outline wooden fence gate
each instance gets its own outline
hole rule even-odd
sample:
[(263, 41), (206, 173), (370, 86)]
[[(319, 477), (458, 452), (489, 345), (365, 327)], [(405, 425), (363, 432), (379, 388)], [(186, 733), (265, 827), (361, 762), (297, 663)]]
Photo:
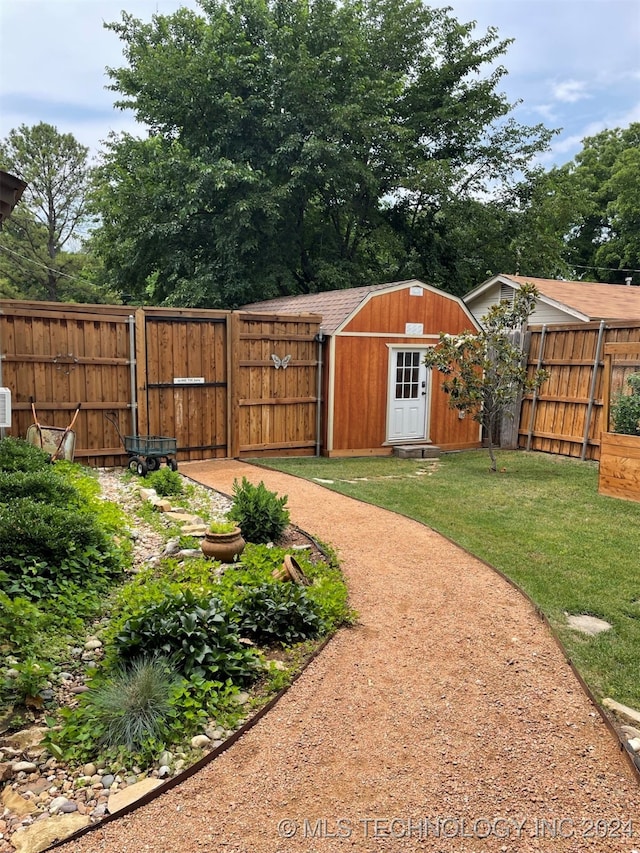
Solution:
[(122, 435), (164, 435), (177, 439), (179, 461), (244, 455), (313, 453), (317, 442), (318, 368), (314, 341), (321, 321), (317, 315), (294, 317), (205, 310), (78, 305), (0, 300), (0, 385), (12, 391), (13, 425), (5, 434), (24, 436), (33, 420), (30, 399), (34, 399), (38, 421), (47, 426), (67, 427), (79, 402), (82, 408), (75, 424), (77, 460), (90, 465), (110, 466), (124, 464), (127, 458), (114, 425), (104, 416), (112, 413)]

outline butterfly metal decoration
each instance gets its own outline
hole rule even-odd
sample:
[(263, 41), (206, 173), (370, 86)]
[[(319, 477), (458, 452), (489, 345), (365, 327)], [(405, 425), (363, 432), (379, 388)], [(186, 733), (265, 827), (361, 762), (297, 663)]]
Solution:
[(287, 368), (290, 362), (291, 358), (291, 354), (285, 355), (281, 360), (276, 354), (272, 354), (271, 358), (274, 363), (274, 366), (276, 370), (280, 368), (285, 369)]

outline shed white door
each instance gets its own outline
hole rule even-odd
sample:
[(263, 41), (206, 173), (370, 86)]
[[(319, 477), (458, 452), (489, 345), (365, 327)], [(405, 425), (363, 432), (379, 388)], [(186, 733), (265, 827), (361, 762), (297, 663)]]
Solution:
[(423, 362), (426, 349), (390, 349), (389, 389), (388, 394), (387, 442), (425, 440), (428, 436), (427, 416), (429, 395), (429, 374)]

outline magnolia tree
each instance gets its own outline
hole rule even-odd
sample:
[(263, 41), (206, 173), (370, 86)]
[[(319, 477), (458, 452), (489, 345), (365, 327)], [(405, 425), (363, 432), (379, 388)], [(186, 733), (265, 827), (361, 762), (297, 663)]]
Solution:
[(467, 332), (457, 335), (441, 334), (437, 345), (429, 349), (425, 357), (425, 364), (443, 374), (442, 389), (448, 394), (451, 407), (471, 416), (483, 426), (487, 438), (492, 472), (497, 470), (493, 441), (494, 431), (504, 415), (514, 415), (510, 408), (521, 393), (537, 389), (547, 377), (546, 371), (539, 370), (529, 377), (520, 342), (522, 330), (534, 308), (537, 291), (533, 285), (527, 284), (515, 291), (513, 302), (502, 302), (492, 307), (482, 319), (483, 329), (476, 333)]

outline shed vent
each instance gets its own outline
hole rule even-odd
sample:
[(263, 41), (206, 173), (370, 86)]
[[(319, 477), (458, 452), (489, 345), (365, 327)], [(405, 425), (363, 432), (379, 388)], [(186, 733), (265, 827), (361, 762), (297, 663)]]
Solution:
[(9, 388), (2, 387), (4, 388), (0, 388), (0, 428), (6, 428), (11, 427), (11, 392)]

